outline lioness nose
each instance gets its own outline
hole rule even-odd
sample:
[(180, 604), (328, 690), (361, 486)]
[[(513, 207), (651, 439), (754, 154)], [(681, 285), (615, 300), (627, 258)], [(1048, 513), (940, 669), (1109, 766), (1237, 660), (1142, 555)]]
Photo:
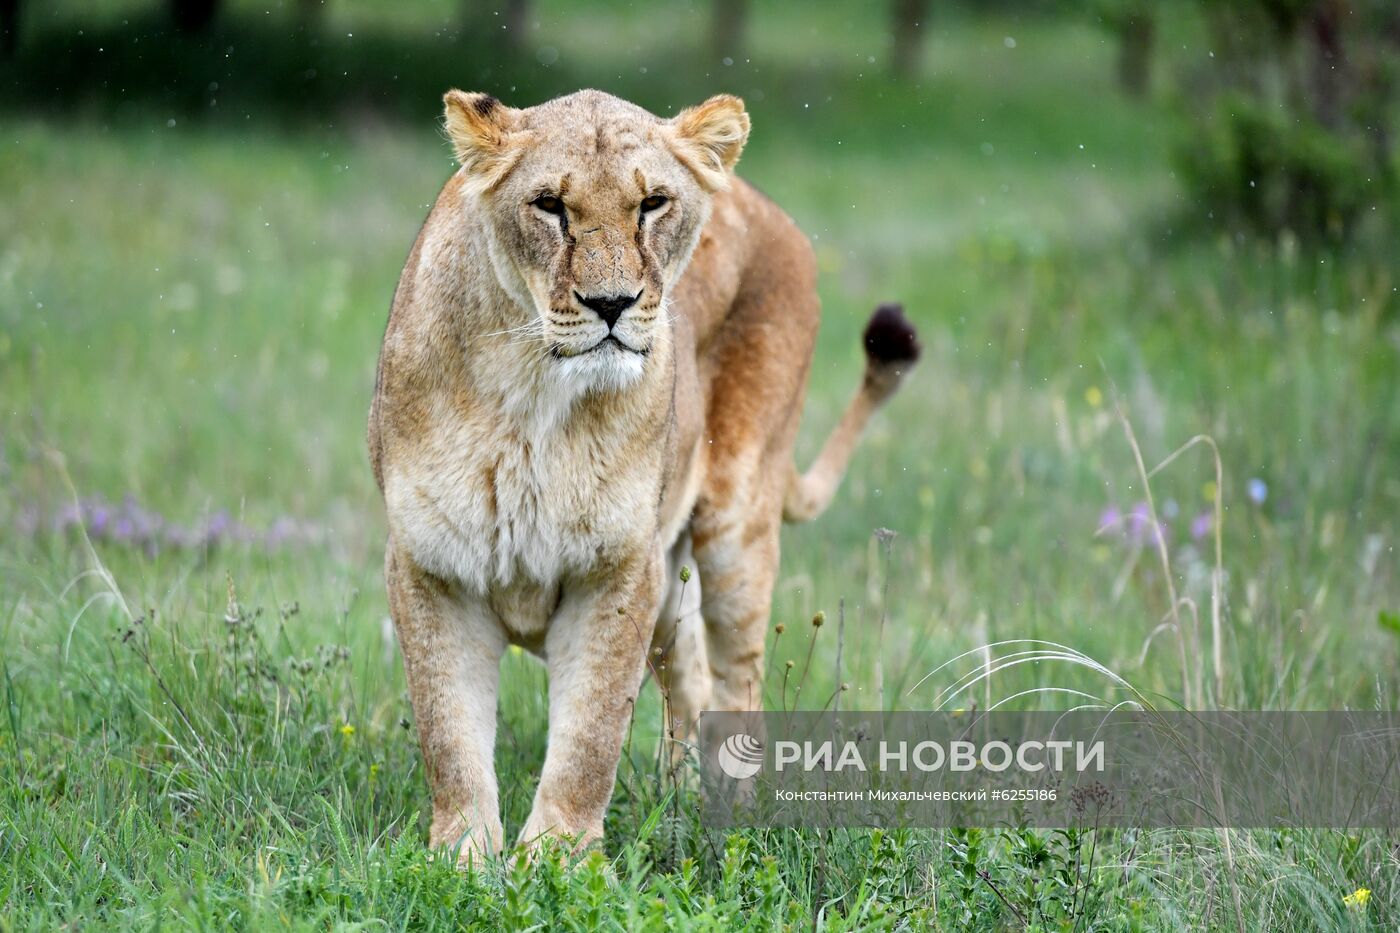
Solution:
[(640, 291), (635, 295), (631, 295), (584, 297), (575, 291), (575, 296), (582, 305), (594, 311), (611, 329), (624, 311), (635, 303), (641, 295)]

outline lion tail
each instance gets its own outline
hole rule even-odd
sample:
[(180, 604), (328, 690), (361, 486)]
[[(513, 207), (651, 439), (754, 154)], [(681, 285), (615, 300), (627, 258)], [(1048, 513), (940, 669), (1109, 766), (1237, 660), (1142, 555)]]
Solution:
[(807, 521), (820, 515), (830, 503), (845, 473), (851, 456), (870, 417), (898, 388), (904, 376), (918, 360), (921, 348), (916, 331), (898, 304), (882, 304), (874, 312), (864, 332), (863, 339), (867, 363), (860, 386), (811, 467), (803, 474), (794, 466), (784, 502), (783, 520), (793, 523)]

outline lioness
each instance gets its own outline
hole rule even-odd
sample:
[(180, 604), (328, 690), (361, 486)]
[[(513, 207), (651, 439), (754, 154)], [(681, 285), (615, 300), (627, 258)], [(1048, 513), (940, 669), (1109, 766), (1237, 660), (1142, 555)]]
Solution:
[[(398, 284), (383, 344), (368, 431), (371, 460), (387, 509), (386, 581), (433, 798), (432, 846), (461, 845), (459, 858), (501, 851), (502, 831), (493, 763), (499, 663), (508, 645), (520, 645), (546, 659), (550, 683), (547, 754), (522, 842), (556, 833), (583, 845), (601, 837), (625, 731), (650, 657), (679, 733), (686, 734), (701, 709), (739, 710), (757, 707), (782, 520), (809, 520), (830, 502), (863, 426), (919, 354), (915, 333), (893, 305), (877, 310), (865, 334), (868, 367), (856, 396), (807, 474), (794, 469), (793, 450), (820, 313), (808, 240), (776, 205), (732, 174), (751, 125), (741, 100), (722, 94), (666, 120), (603, 92), (585, 90), (528, 109), (512, 109), (488, 94), (446, 93), (445, 128), (459, 162), (419, 233)], [(680, 611), (680, 567), (693, 559), (700, 612)]]

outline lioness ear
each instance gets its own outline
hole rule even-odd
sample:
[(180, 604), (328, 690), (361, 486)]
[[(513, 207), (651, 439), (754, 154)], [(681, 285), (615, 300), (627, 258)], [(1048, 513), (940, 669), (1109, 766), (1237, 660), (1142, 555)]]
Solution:
[(444, 95), (444, 127), (458, 160), (484, 189), (488, 189), (500, 181), (518, 159), (521, 151), (518, 129), (520, 111), (507, 107), (490, 94), (468, 93), (454, 89)]
[(670, 121), (672, 145), (675, 155), (692, 170), (706, 190), (715, 191), (728, 187), (729, 172), (738, 161), (750, 129), (750, 121), (742, 100), (731, 95), (724, 94), (712, 97), (700, 105), (685, 109)]

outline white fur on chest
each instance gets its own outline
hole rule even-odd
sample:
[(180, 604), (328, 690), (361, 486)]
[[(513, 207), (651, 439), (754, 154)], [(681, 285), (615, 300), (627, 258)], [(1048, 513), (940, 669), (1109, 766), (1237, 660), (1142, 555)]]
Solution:
[(608, 562), (655, 534), (659, 478), (623, 461), (618, 446), (598, 437), (573, 437), (563, 425), (519, 426), (497, 418), (467, 417), (439, 408), (413, 455), (385, 471), (385, 495), (393, 536), (423, 569), (483, 596), (531, 585), (551, 590)]

